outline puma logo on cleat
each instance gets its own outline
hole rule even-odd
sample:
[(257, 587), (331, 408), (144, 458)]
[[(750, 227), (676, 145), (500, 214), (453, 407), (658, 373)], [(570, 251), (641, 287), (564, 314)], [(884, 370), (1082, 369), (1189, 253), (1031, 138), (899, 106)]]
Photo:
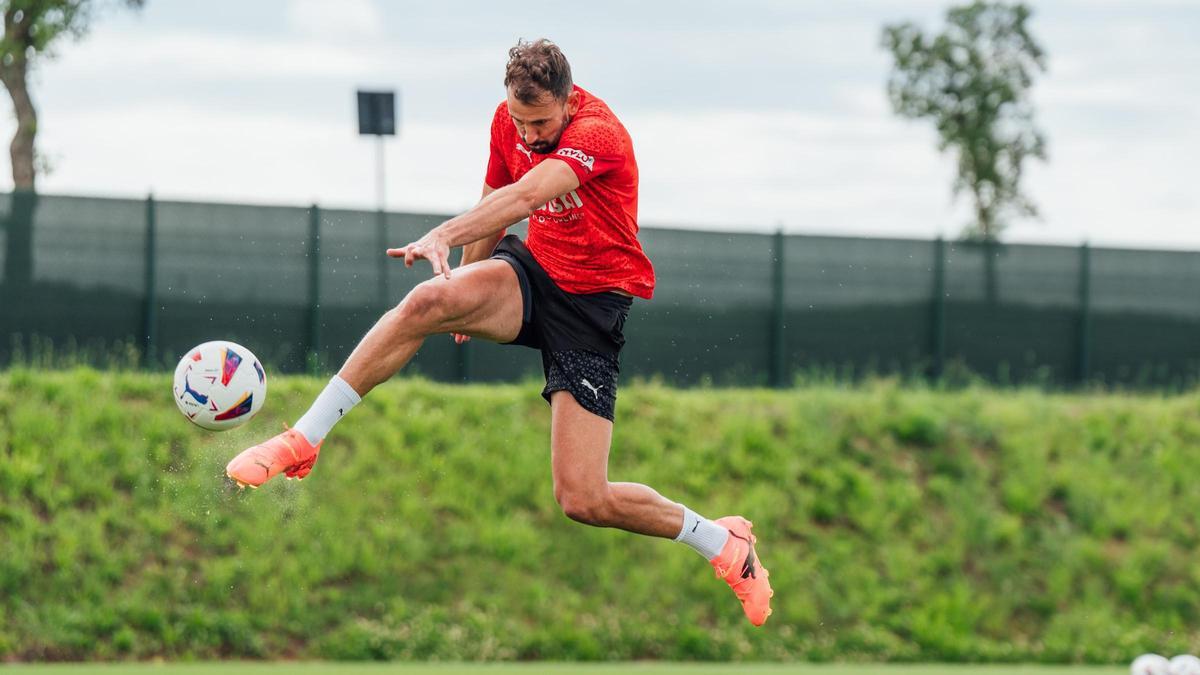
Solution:
[(599, 396), (599, 390), (604, 388), (605, 385), (601, 385), (597, 387), (592, 385), (585, 377), (581, 382), (581, 384), (591, 390), (594, 395), (598, 400)]
[(756, 579), (755, 560), (755, 555), (752, 548), (744, 562), (740, 577), (741, 579), (752, 578)]

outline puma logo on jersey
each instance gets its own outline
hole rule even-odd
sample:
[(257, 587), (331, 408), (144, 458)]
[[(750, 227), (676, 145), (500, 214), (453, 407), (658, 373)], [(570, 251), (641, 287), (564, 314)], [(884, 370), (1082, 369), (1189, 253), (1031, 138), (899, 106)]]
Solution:
[(597, 387), (592, 385), (585, 377), (581, 382), (581, 384), (591, 390), (598, 401), (599, 395), (599, 390), (604, 388), (606, 385), (601, 385)]
[(568, 193), (550, 200), (541, 208), (552, 213), (561, 213), (573, 208), (583, 208), (583, 203), (576, 190), (573, 190)]
[(530, 150), (526, 148), (519, 142), (515, 143), (516, 149), (520, 151), (525, 154), (528, 160), (532, 163), (532, 155)]
[(586, 168), (590, 174), (594, 167), (594, 157), (574, 148), (561, 148), (554, 155), (565, 157), (576, 160)]

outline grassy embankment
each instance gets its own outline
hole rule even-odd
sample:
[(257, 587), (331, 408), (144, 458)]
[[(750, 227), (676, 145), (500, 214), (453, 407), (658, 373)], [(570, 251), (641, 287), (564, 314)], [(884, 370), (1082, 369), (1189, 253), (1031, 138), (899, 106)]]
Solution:
[(0, 374), (0, 660), (127, 658), (660, 659), (1125, 662), (1139, 651), (1182, 652), (1200, 647), (1200, 492), (1192, 485), (1200, 458), (1200, 398), (906, 389), (884, 382), (858, 388), (816, 387), (783, 392), (627, 386), (621, 394), (610, 478), (644, 482), (712, 517), (737, 512), (754, 519), (777, 592), (775, 614), (763, 630), (749, 627), (728, 591), (696, 554), (669, 542), (580, 526), (563, 517), (553, 499), (548, 463), (548, 412), (536, 386), (448, 386), (400, 380), (375, 391), (332, 435), (311, 478), (238, 494), (223, 487), (222, 465), (242, 447), (294, 420), (323, 383), (307, 378), (273, 378), (266, 410), (245, 428), (217, 435), (191, 426), (176, 412), (164, 374), (15, 371)]

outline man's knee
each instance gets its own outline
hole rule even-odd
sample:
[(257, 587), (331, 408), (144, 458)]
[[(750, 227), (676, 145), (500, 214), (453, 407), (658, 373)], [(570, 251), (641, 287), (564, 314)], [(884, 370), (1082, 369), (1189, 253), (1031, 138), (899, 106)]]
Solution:
[(411, 326), (423, 326), (431, 328), (441, 323), (449, 314), (450, 293), (447, 285), (436, 279), (432, 279), (421, 283), (411, 290), (393, 311), (398, 319)]
[(612, 502), (610, 492), (605, 485), (603, 489), (584, 489), (555, 486), (555, 497), (566, 516), (578, 522), (593, 525), (602, 526), (611, 521)]

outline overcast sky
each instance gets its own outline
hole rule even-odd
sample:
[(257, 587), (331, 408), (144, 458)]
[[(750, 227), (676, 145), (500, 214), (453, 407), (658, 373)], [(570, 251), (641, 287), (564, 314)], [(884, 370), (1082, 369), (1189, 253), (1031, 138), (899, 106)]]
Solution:
[[(966, 201), (951, 202), (952, 159), (936, 152), (930, 123), (895, 119), (884, 95), (890, 57), (878, 46), (882, 24), (907, 19), (938, 29), (948, 3), (921, 0), (609, 2), (394, 2), (382, 0), (149, 0), (141, 12), (108, 9), (83, 41), (67, 45), (35, 75), (34, 96), (41, 113), (39, 143), (53, 170), (39, 184), (43, 192), (249, 202), (371, 208), (375, 206), (374, 139), (357, 137), (354, 91), (361, 86), (399, 89), (402, 132), (386, 143), (388, 209), (456, 213), (476, 201), (483, 179), (491, 114), (501, 98), (505, 50), (519, 38), (555, 39), (570, 60), (577, 83), (606, 100), (633, 136), (641, 174), (642, 225), (914, 237), (958, 234), (967, 218)], [(1035, 84), (1038, 123), (1049, 138), (1049, 163), (1031, 166), (1026, 182), (1044, 217), (1014, 224), (1009, 240), (1200, 249), (1200, 1), (1136, 0), (1033, 0), (1032, 30), (1049, 54), (1049, 69)], [(8, 139), (14, 126), (9, 114), (0, 131)]]

